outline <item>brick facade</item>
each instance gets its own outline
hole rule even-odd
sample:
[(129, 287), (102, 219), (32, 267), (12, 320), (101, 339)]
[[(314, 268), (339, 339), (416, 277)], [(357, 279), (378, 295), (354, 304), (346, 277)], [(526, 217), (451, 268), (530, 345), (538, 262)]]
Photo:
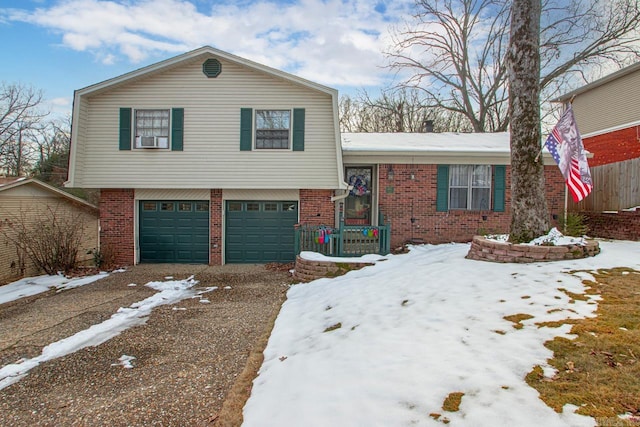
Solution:
[(640, 157), (640, 140), (638, 140), (639, 125), (632, 127), (612, 132), (583, 139), (584, 147), (590, 152), (594, 154), (593, 158), (588, 160), (590, 166), (597, 166), (627, 160)]
[(223, 212), (223, 208), (222, 189), (212, 189), (210, 197), (210, 258), (209, 265), (221, 265), (223, 257), (222, 256), (223, 240), (222, 238), (223, 220), (222, 216)]
[[(507, 233), (510, 225), (510, 166), (506, 170), (505, 212), (453, 210), (446, 212), (436, 212), (437, 165), (393, 165), (393, 179), (389, 179), (390, 164), (382, 164), (379, 168), (379, 206), (382, 213), (391, 224), (391, 244), (393, 248), (412, 240), (428, 243), (465, 242), (471, 241), (474, 235), (492, 233)], [(562, 214), (564, 207), (564, 181), (556, 165), (545, 166), (545, 175), (550, 222)]]
[(317, 190), (301, 189), (299, 192), (300, 201), (299, 212), (299, 223), (309, 225), (324, 225), (333, 226), (335, 222), (335, 203), (330, 200), (335, 191), (331, 190)]
[(633, 211), (605, 212), (580, 212), (580, 214), (586, 217), (585, 223), (589, 229), (587, 234), (592, 237), (596, 237), (623, 240), (640, 241), (640, 209)]
[(131, 265), (135, 264), (135, 259), (134, 250), (135, 246), (134, 223), (134, 189), (102, 189), (100, 192), (100, 243), (103, 251), (107, 247), (115, 254), (114, 262), (118, 265)]

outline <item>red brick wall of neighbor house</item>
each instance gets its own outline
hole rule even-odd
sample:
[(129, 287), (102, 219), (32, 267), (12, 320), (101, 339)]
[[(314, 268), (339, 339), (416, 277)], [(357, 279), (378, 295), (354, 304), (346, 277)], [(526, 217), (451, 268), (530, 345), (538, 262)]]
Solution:
[[(382, 164), (379, 169), (379, 205), (382, 213), (391, 224), (392, 248), (414, 239), (420, 239), (426, 243), (470, 242), (474, 235), (492, 233), (507, 233), (510, 225), (510, 167), (507, 167), (505, 203), (505, 212), (452, 210), (447, 212), (436, 212), (437, 165), (393, 165), (394, 175), (393, 180), (389, 180), (388, 173), (390, 165)], [(564, 181), (557, 166), (545, 166), (545, 176), (549, 211), (550, 215), (561, 215), (564, 205)], [(411, 223), (411, 218), (415, 218), (415, 222)], [(414, 179), (410, 179), (413, 173)], [(550, 218), (553, 226), (554, 221)]]
[(109, 246), (113, 251), (115, 255), (115, 263), (119, 265), (132, 265), (135, 263), (134, 252), (134, 189), (101, 189), (100, 194), (100, 243), (102, 247)]
[(223, 210), (222, 189), (212, 189), (210, 197), (210, 259), (210, 265), (222, 265), (222, 229), (223, 225), (222, 214)]
[(583, 139), (584, 147), (590, 152), (594, 154), (593, 158), (588, 159), (589, 166), (597, 166), (627, 160), (640, 157), (640, 141), (638, 138), (640, 130), (640, 125), (596, 136)]
[(335, 220), (335, 203), (330, 200), (334, 193), (333, 190), (317, 190), (301, 189), (299, 192), (300, 201), (299, 212), (299, 221), (301, 224), (314, 225), (323, 225), (334, 226)]
[(579, 212), (586, 217), (585, 223), (589, 228), (588, 235), (592, 237), (596, 237), (614, 239), (640, 241), (640, 209), (635, 211), (623, 211), (606, 213), (602, 212)]

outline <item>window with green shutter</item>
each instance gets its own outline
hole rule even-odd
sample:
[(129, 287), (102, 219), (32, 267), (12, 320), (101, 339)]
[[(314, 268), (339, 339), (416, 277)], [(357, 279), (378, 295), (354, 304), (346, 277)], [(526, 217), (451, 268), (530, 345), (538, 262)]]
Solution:
[(172, 108), (171, 133), (171, 151), (183, 151), (184, 120), (184, 108)]
[(437, 170), (437, 182), (436, 207), (436, 211), (441, 212), (446, 212), (448, 209), (449, 185), (449, 165), (438, 165)]
[(494, 168), (494, 189), (493, 210), (496, 212), (505, 212), (505, 200), (506, 178), (506, 165), (495, 165)]
[(131, 150), (132, 128), (131, 129), (132, 119), (132, 108), (120, 108), (119, 117), (119, 150)]
[(293, 109), (293, 151), (304, 151), (304, 146), (305, 142), (304, 140), (305, 134), (305, 109), (299, 108)]
[(253, 131), (253, 109), (249, 108), (241, 108), (240, 119), (240, 151), (252, 151)]

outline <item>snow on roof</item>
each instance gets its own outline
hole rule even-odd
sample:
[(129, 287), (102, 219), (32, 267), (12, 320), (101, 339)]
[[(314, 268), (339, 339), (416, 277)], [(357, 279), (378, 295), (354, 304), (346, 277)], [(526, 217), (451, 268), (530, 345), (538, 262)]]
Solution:
[(460, 133), (446, 132), (444, 133), (342, 133), (342, 147), (344, 151), (352, 152), (369, 151), (394, 152), (461, 152), (510, 153), (510, 136), (508, 132), (494, 133)]

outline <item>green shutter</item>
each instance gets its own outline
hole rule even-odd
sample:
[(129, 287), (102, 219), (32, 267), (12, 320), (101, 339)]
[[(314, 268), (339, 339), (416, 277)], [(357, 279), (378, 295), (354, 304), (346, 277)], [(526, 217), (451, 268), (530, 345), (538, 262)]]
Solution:
[(184, 108), (172, 108), (171, 131), (171, 151), (183, 151), (184, 120)]
[(505, 198), (506, 176), (506, 166), (502, 165), (495, 165), (494, 168), (494, 189), (493, 210), (496, 212), (505, 212)]
[(131, 124), (132, 120), (132, 108), (120, 108), (119, 125), (119, 150), (131, 150), (132, 130)]
[(253, 110), (250, 108), (241, 108), (240, 127), (240, 151), (251, 151), (252, 149), (253, 129), (252, 125), (253, 119)]
[(297, 108), (293, 110), (293, 151), (304, 151), (304, 144), (305, 122), (305, 109)]
[(440, 212), (444, 212), (448, 211), (449, 182), (449, 165), (438, 165), (437, 170), (437, 183), (436, 206), (436, 211)]

